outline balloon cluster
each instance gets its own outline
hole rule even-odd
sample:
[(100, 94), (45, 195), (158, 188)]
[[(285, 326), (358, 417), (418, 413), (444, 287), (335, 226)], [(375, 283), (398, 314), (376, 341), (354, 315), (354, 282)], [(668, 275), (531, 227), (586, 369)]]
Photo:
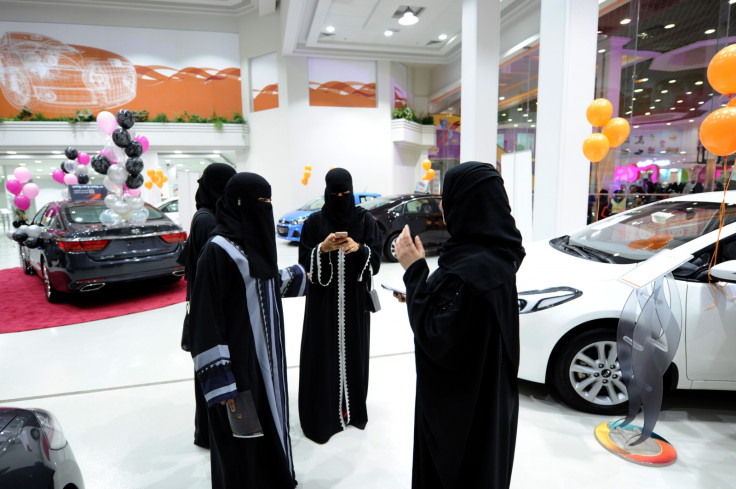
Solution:
[(311, 175), (312, 166), (310, 165), (305, 165), (304, 170), (303, 176), (301, 180), (302, 185), (306, 186), (308, 183), (309, 179)]
[(103, 185), (108, 191), (105, 201), (107, 209), (100, 214), (100, 221), (105, 225), (115, 225), (125, 223), (140, 225), (146, 222), (148, 212), (138, 190), (144, 183), (144, 178), (141, 173), (145, 164), (140, 157), (150, 146), (146, 137), (141, 135), (132, 135), (129, 131), (133, 126), (135, 121), (133, 113), (126, 109), (122, 109), (115, 115), (106, 111), (99, 112), (96, 119), (98, 127), (108, 136), (108, 142), (99, 153), (91, 159), (91, 166), (97, 172), (104, 175)]
[(34, 183), (30, 183), (31, 173), (29, 169), (25, 167), (17, 167), (14, 171), (15, 178), (8, 179), (6, 183), (6, 188), (11, 194), (15, 195), (13, 202), (16, 207), (23, 211), (27, 210), (30, 206), (31, 200), (35, 198), (39, 193), (39, 187)]
[(44, 231), (42, 227), (37, 225), (33, 225), (21, 224), (21, 222), (14, 222), (13, 225), (18, 228), (14, 231), (7, 231), (7, 237), (22, 245), (24, 245), (30, 248), (47, 247), (51, 242), (50, 235)]
[(435, 170), (431, 168), (431, 162), (428, 158), (422, 162), (422, 166), (425, 171), (426, 172), (424, 176), (422, 176), (422, 180), (424, 180), (431, 181), (435, 176)]
[(150, 169), (146, 172), (150, 179), (144, 183), (145, 188), (150, 190), (155, 184), (158, 188), (162, 188), (163, 184), (168, 181), (168, 177), (164, 175), (162, 170), (160, 168), (155, 170), (154, 169)]
[(593, 127), (601, 128), (601, 132), (589, 135), (583, 142), (583, 152), (587, 159), (593, 163), (597, 163), (604, 159), (608, 153), (610, 148), (614, 148), (619, 146), (625, 141), (629, 134), (630, 130), (630, 125), (626, 119), (619, 117), (611, 118), (613, 111), (613, 107), (610, 101), (604, 98), (600, 98), (593, 101), (587, 109), (586, 114), (588, 120)]
[(724, 95), (728, 95), (730, 99), (727, 106), (714, 111), (705, 118), (700, 126), (699, 135), (702, 144), (709, 152), (719, 156), (727, 156), (736, 152), (736, 98), (731, 97), (736, 93), (736, 44), (732, 44), (719, 51), (710, 62), (707, 69), (707, 75), (710, 85), (718, 92)]
[(88, 165), (90, 161), (90, 156), (86, 153), (79, 153), (75, 148), (70, 146), (65, 149), (65, 155), (68, 159), (60, 164), (62, 168), (52, 171), (52, 177), (56, 182), (67, 185), (80, 184), (85, 184), (89, 183), (88, 169)]

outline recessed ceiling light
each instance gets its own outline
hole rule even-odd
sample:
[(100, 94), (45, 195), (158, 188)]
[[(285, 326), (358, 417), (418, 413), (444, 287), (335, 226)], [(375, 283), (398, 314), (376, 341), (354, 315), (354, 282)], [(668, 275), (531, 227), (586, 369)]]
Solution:
[(528, 114), (522, 114), (522, 117), (528, 118)]
[(676, 79), (671, 79), (673, 80), (669, 80), (670, 85), (671, 84), (676, 83)]
[(668, 126), (669, 126), (672, 124), (669, 122), (665, 124)]
[(636, 101), (637, 100), (636, 97), (632, 97), (632, 101)]
[(508, 119), (508, 122), (513, 122), (512, 119)]
[(684, 100), (678, 100), (675, 102), (680, 103), (684, 102), (682, 101)]
[(668, 93), (668, 90), (664, 89), (666, 90), (662, 90), (661, 93), (663, 94)]
[[(694, 122), (694, 119), (690, 119), (689, 122), (692, 122), (690, 123)], [(685, 152), (682, 152), (682, 154), (685, 154)]]
[(442, 41), (446, 40), (448, 36), (447, 35), (447, 34), (442, 33), (444, 34), (440, 34), (438, 37), (439, 40)]
[(695, 108), (690, 108), (689, 111), (695, 111)]
[(703, 83), (703, 81), (697, 81), (696, 80), (695, 85), (702, 85)]
[(655, 106), (650, 106), (650, 109), (655, 109)]
[(736, 3), (736, 0), (729, 0), (729, 4), (732, 4)]
[(419, 19), (413, 14), (415, 13), (408, 6), (399, 20), (399, 24), (407, 26), (413, 25), (417, 23)]
[(634, 90), (635, 93), (639, 93), (643, 91), (642, 87)]
[(661, 99), (656, 99), (655, 102), (661, 102)]
[(675, 107), (671, 107), (670, 110), (675, 110)]
[(177, 154), (182, 154), (182, 151), (180, 150), (174, 150), (174, 153)]
[(325, 32), (330, 33), (334, 33), (336, 30), (334, 26), (330, 25), (329, 25), (325, 27)]
[(519, 107), (517, 109), (518, 113), (519, 112), (523, 111), (523, 108)]
[(536, 127), (535, 124), (532, 124), (531, 127), (534, 128)]
[(649, 80), (648, 78), (643, 78), (638, 80), (637, 79), (636, 83), (640, 83), (645, 82)]
[(652, 113), (650, 112), (645, 112), (645, 115), (649, 115)]
[(518, 124), (514, 124), (513, 127), (518, 127)]
[(501, 101), (505, 100), (505, 97), (504, 96), (500, 96), (499, 99), (499, 101)]
[(691, 95), (692, 93), (693, 92), (690, 91), (686, 92), (686, 95)]
[(635, 129), (640, 127), (638, 126), (640, 125), (637, 125), (633, 126)]
[(36, 164), (37, 163), (42, 163), (42, 160), (34, 160)]
[(630, 111), (625, 112), (625, 115), (628, 115), (632, 113), (632, 111), (628, 110)]
[(219, 150), (214, 150), (213, 153), (217, 154), (221, 154), (221, 151)]
[(201, 160), (200, 164), (203, 165), (206, 163), (202, 161)]
[(622, 20), (621, 19), (620, 24), (625, 25), (630, 23), (632, 19), (626, 18)]
[(598, 53), (605, 53), (606, 51), (606, 49), (600, 49), (599, 48)]
[(18, 153), (15, 151), (6, 151), (7, 155), (8, 154), (14, 155)]
[(394, 31), (388, 29), (384, 31), (384, 36), (387, 37), (391, 37), (394, 33)]
[(59, 151), (53, 150), (55, 151), (51, 151), (52, 154), (60, 154), (63, 152)]
[(698, 104), (701, 105), (705, 103), (704, 101), (699, 101)]
[(663, 27), (666, 29), (670, 29), (675, 27), (675, 24), (668, 24)]
[(708, 35), (715, 33), (715, 29), (711, 29), (713, 28), (707, 30), (704, 32), (707, 36)]

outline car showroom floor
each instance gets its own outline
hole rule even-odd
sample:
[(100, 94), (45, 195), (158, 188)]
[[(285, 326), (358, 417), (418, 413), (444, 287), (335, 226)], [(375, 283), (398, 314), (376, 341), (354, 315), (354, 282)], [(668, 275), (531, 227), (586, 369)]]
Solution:
[[(0, 406), (42, 407), (53, 412), (61, 422), (85, 478), (87, 488), (124, 489), (163, 488), (182, 489), (209, 488), (209, 453), (193, 444), (193, 419), (192, 364), (190, 356), (179, 348), (184, 303), (164, 308), (100, 321), (86, 322), (82, 312), (77, 325), (0, 335)], [(612, 418), (579, 413), (555, 402), (544, 386), (522, 382), (518, 438), (512, 488), (722, 488), (733, 487), (736, 471), (736, 392), (680, 392), (667, 396), (656, 432), (676, 446), (679, 458), (672, 466), (657, 468), (636, 465), (608, 453), (593, 436), (595, 426)], [(291, 431), (297, 479), (303, 489), (403, 489), (411, 486), (413, 411), (415, 373), (412, 340), (404, 306), (395, 302), (386, 291), (379, 289), (384, 309), (372, 316), (370, 391), (368, 399), (369, 422), (365, 431), (352, 429), (336, 435), (324, 446), (308, 441), (300, 431), (297, 408), (299, 346), (304, 299), (284, 300), (290, 385)], [(0, 268), (18, 267), (16, 244), (3, 237), (0, 241)], [(383, 263), (377, 282), (402, 286), (400, 265)], [(281, 266), (295, 262), (297, 247), (278, 241)]]

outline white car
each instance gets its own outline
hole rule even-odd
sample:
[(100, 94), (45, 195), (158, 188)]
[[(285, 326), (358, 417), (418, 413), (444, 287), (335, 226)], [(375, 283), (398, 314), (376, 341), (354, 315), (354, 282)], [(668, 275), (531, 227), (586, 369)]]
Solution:
[(723, 192), (692, 194), (661, 201), (626, 211), (585, 227), (571, 235), (525, 245), (527, 254), (517, 275), (517, 288), (519, 292), (521, 357), (519, 378), (546, 384), (554, 390), (565, 403), (577, 409), (598, 414), (614, 414), (626, 412), (628, 396), (620, 371), (616, 349), (616, 331), (623, 306), (633, 289), (617, 279), (664, 249), (676, 250), (676, 255), (692, 256), (686, 263), (673, 271), (682, 306), (680, 343), (672, 364), (665, 375), (665, 388), (724, 390), (736, 390), (736, 219), (736, 191), (728, 191), (718, 250), (717, 265), (711, 270), (712, 284), (708, 280), (708, 268), (719, 232), (720, 211)]
[(157, 208), (165, 214), (173, 221), (177, 224), (180, 224), (179, 217), (179, 201), (178, 197), (174, 197), (163, 201), (156, 205)]

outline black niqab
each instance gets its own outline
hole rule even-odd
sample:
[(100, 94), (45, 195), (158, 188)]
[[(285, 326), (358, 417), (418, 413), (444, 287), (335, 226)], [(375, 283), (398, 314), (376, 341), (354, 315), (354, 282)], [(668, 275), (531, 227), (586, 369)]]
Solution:
[(271, 198), (271, 186), (264, 178), (257, 174), (244, 172), (235, 174), (227, 183), (223, 197), (217, 203), (217, 225), (213, 233), (227, 238), (242, 248), (247, 256), (251, 275), (256, 278), (267, 279), (276, 277), (278, 273), (273, 211), (271, 203), (257, 200)]
[[(334, 231), (347, 231), (350, 223), (355, 221), (357, 214), (353, 192), (352, 178), (349, 172), (342, 168), (336, 168), (329, 171), (325, 176), (326, 185), (324, 197), (325, 203), (322, 209), (322, 213), (335, 228)], [(344, 193), (342, 196), (332, 195), (336, 193)]]
[(195, 195), (196, 209), (207, 208), (215, 212), (217, 199), (221, 196), (228, 181), (232, 176), (236, 174), (236, 170), (229, 165), (222, 163), (214, 163), (206, 167), (202, 175), (198, 180), (199, 186)]
[(502, 179), (497, 170), (490, 164), (478, 162), (467, 162), (450, 169), (445, 176), (442, 198), (443, 209), (450, 237), (440, 254), (438, 262), (440, 266), (461, 277), (465, 283), (481, 295), (485, 295), (496, 286), (513, 278), (525, 255), (521, 235), (516, 227)]

